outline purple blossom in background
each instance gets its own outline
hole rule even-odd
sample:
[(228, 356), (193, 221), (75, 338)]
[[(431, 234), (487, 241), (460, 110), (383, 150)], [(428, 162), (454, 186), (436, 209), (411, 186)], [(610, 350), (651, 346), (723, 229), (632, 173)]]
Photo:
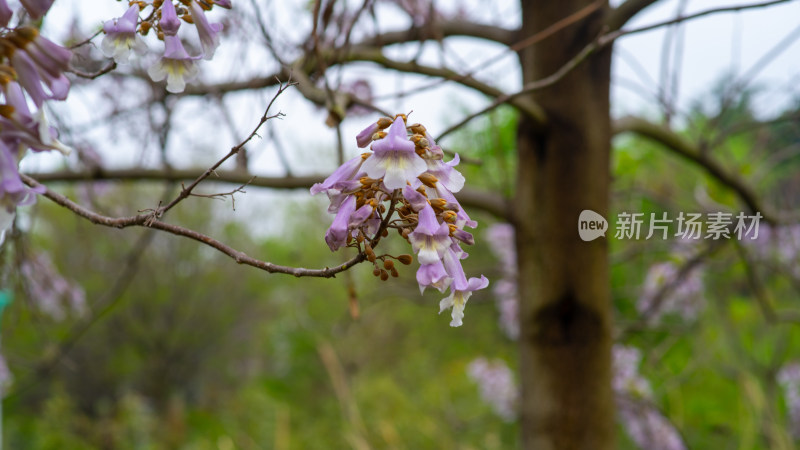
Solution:
[(499, 319), (500, 326), (509, 338), (513, 340), (517, 339), (519, 335), (518, 313), (519, 309), (519, 298), (517, 284), (517, 274), (516, 251), (514, 245), (514, 230), (511, 224), (494, 224), (487, 230), (486, 237), (491, 244), (490, 248), (495, 255), (499, 259), (502, 278), (493, 285), (496, 304), (500, 314)]
[(780, 370), (777, 376), (777, 380), (784, 392), (784, 398), (788, 412), (788, 417), (790, 421), (789, 428), (793, 437), (800, 438), (800, 363), (795, 362), (786, 365)]
[(638, 400), (634, 400), (624, 396), (616, 396), (618, 415), (625, 426), (627, 433), (641, 450), (657, 449), (662, 450), (685, 450), (687, 447), (681, 436), (670, 421), (656, 408), (649, 403)]
[[(464, 226), (474, 227), (478, 224), (469, 218), (452, 194), (463, 187), (464, 178), (454, 167), (458, 162), (458, 156), (449, 162), (443, 162), (441, 149), (433, 150), (425, 127), (419, 124), (407, 125), (403, 114), (390, 118), (382, 118), (371, 124), (355, 137), (357, 145), (362, 148), (371, 144), (372, 153), (365, 153), (344, 163), (322, 182), (311, 186), (311, 195), (326, 192), (330, 201), (329, 212), (336, 215), (324, 238), (333, 251), (345, 246), (357, 248), (374, 266), (373, 274), (384, 280), (399, 275), (393, 261), (410, 264), (412, 259), (411, 255), (376, 255), (372, 247), (388, 234), (388, 228), (381, 229), (381, 223), (389, 225), (408, 241), (420, 264), (416, 274), (421, 293), (429, 286), (444, 292), (449, 288), (451, 293), (440, 301), (440, 313), (452, 307), (450, 326), (461, 326), (466, 304), (473, 292), (487, 287), (489, 283), (485, 276), (467, 278), (460, 261), (468, 256), (459, 244), (474, 244), (473, 234), (463, 230)], [(389, 212), (398, 214), (399, 218), (390, 222)]]
[(0, 354), (0, 397), (4, 396), (13, 382), (13, 375), (10, 370), (5, 358), (4, 355)]
[(26, 286), (29, 297), (40, 310), (54, 319), (59, 321), (64, 319), (68, 311), (78, 315), (83, 315), (87, 309), (85, 293), (82, 287), (76, 283), (68, 280), (59, 273), (45, 252), (26, 256), (20, 267), (20, 273), (26, 281)]
[(676, 313), (686, 320), (694, 320), (705, 305), (704, 296), (704, 286), (702, 280), (702, 271), (696, 267), (690, 268), (688, 272), (679, 279), (680, 268), (675, 262), (664, 262), (652, 265), (647, 273), (642, 291), (636, 306), (638, 312), (646, 316), (653, 321), (657, 321), (665, 314)]
[(749, 239), (745, 239), (741, 242), (753, 252), (755, 258), (760, 261), (767, 261), (774, 262), (786, 267), (788, 272), (792, 274), (796, 279), (800, 279), (800, 265), (798, 265), (798, 255), (800, 255), (800, 225), (789, 225), (777, 227), (765, 224), (760, 227), (758, 238), (754, 240)]
[(619, 418), (624, 424), (627, 432), (634, 442), (643, 450), (655, 449), (672, 450), (684, 450), (686, 446), (680, 434), (674, 426), (652, 403), (652, 392), (649, 382), (639, 374), (639, 365), (641, 361), (641, 353), (637, 348), (615, 345), (612, 350), (613, 366), (614, 370), (612, 384), (615, 395)]
[(506, 421), (511, 422), (517, 418), (517, 405), (519, 398), (519, 391), (513, 377), (513, 372), (504, 361), (498, 359), (490, 362), (484, 356), (471, 361), (467, 368), (468, 376), (479, 385), (480, 393), (482, 400), (490, 405), (495, 413)]
[(104, 24), (103, 29), (106, 35), (101, 43), (101, 49), (105, 56), (111, 57), (118, 63), (127, 63), (131, 52), (142, 53), (146, 50), (146, 46), (136, 31), (139, 17), (139, 8), (138, 4), (133, 4), (120, 18), (107, 21)]

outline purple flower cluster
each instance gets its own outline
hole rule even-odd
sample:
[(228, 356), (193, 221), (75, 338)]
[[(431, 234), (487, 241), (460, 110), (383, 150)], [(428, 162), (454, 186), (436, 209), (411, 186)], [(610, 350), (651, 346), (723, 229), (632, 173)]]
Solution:
[(645, 314), (651, 321), (656, 321), (666, 314), (675, 313), (687, 320), (695, 319), (704, 306), (704, 288), (701, 269), (695, 267), (689, 269), (689, 272), (681, 276), (679, 266), (673, 262), (664, 262), (652, 265), (647, 273), (641, 295), (636, 305), (638, 312)]
[[(11, 27), (9, 23), (13, 14), (5, 1), (0, 0), (0, 24), (4, 31), (0, 37), (0, 88), (3, 100), (0, 104), (0, 230), (7, 229), (14, 217), (16, 207), (33, 204), (36, 193), (41, 193), (41, 189), (31, 189), (22, 182), (18, 170), (19, 162), (29, 148), (34, 151), (58, 150), (66, 154), (71, 150), (58, 140), (55, 129), (49, 126), (42, 106), (46, 100), (65, 100), (71, 84), (64, 74), (68, 67), (72, 55), (69, 50), (57, 45), (40, 35), (37, 29), (27, 26)], [(50, 7), (52, 1), (23, 1), (22, 5), (31, 17), (41, 17)]]
[(483, 357), (474, 360), (468, 365), (467, 372), (469, 377), (479, 385), (481, 398), (492, 407), (495, 413), (506, 421), (511, 422), (517, 418), (517, 405), (519, 398), (519, 391), (513, 377), (512, 371), (504, 361), (498, 359), (491, 362)]
[(753, 253), (756, 258), (761, 261), (769, 261), (784, 266), (789, 273), (796, 278), (800, 279), (800, 266), (797, 264), (800, 253), (800, 225), (789, 225), (777, 227), (765, 224), (762, 225), (757, 239), (753, 240), (748, 239), (743, 242)]
[(487, 238), (492, 244), (491, 248), (495, 255), (501, 262), (502, 279), (494, 283), (493, 291), (495, 296), (496, 304), (500, 314), (499, 321), (501, 327), (510, 339), (515, 340), (519, 337), (518, 313), (519, 309), (519, 297), (517, 285), (517, 273), (516, 252), (514, 244), (515, 235), (513, 225), (503, 223), (491, 225), (487, 232)]
[(780, 370), (777, 376), (777, 380), (783, 389), (785, 402), (787, 407), (790, 424), (789, 428), (792, 434), (796, 438), (800, 438), (800, 363), (795, 362), (786, 365)]
[(26, 283), (28, 295), (38, 309), (56, 320), (63, 320), (68, 310), (77, 315), (83, 314), (87, 309), (85, 292), (81, 286), (64, 278), (57, 270), (48, 256), (44, 253), (31, 254), (23, 260), (20, 269), (20, 273)]
[(687, 448), (680, 434), (671, 422), (652, 403), (652, 392), (649, 382), (639, 374), (638, 369), (641, 359), (641, 353), (637, 348), (615, 345), (613, 351), (614, 376), (612, 381), (619, 417), (624, 424), (629, 435), (638, 446), (643, 449), (683, 450)]
[[(454, 196), (464, 185), (464, 177), (454, 168), (459, 160), (457, 155), (452, 161), (444, 163), (442, 150), (421, 124), (406, 125), (406, 115), (398, 115), (394, 118), (382, 118), (365, 129), (356, 138), (359, 147), (364, 148), (371, 144), (372, 150), (346, 162), (324, 181), (311, 187), (311, 194), (326, 192), (330, 200), (329, 212), (336, 215), (324, 238), (333, 252), (344, 245), (354, 247), (363, 252), (375, 266), (374, 274), (385, 280), (390, 274), (398, 276), (390, 257), (410, 264), (410, 257), (376, 256), (372, 247), (393, 228), (410, 243), (420, 264), (416, 277), (421, 293), (429, 286), (444, 292), (449, 288), (451, 294), (440, 302), (440, 312), (452, 307), (452, 326), (461, 326), (466, 303), (473, 292), (489, 285), (485, 277), (467, 279), (460, 261), (467, 257), (460, 244), (474, 244), (473, 235), (464, 230), (465, 226), (475, 228), (478, 224), (468, 216)], [(377, 259), (384, 260), (384, 268), (378, 266)], [(396, 220), (391, 220), (394, 212), (399, 216)]]
[[(130, 7), (121, 17), (105, 22), (103, 30), (106, 35), (102, 41), (101, 48), (105, 55), (112, 58), (119, 63), (127, 62), (131, 52), (143, 53), (147, 48), (140, 37), (148, 34), (154, 28), (158, 38), (164, 42), (164, 53), (160, 60), (149, 68), (148, 73), (154, 81), (167, 80), (167, 91), (180, 94), (185, 88), (186, 82), (194, 78), (198, 72), (195, 62), (201, 58), (211, 60), (219, 44), (219, 34), (222, 29), (222, 24), (209, 22), (205, 14), (216, 5), (228, 9), (232, 8), (231, 0), (189, 0), (179, 2), (177, 9), (172, 0), (154, 0), (147, 2), (139, 1), (131, 3)], [(202, 55), (190, 56), (177, 35), (182, 20), (194, 25), (203, 51)], [(140, 4), (144, 4), (145, 19), (140, 19)]]

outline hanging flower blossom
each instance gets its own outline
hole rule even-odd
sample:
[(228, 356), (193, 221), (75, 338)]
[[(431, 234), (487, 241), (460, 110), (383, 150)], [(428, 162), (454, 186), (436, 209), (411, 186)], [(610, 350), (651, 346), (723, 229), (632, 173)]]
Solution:
[(104, 24), (103, 29), (106, 35), (101, 43), (101, 49), (106, 57), (111, 57), (118, 63), (127, 63), (131, 52), (142, 53), (146, 48), (146, 46), (136, 31), (137, 24), (139, 17), (139, 6), (135, 2), (120, 18), (107, 21)]
[(162, 58), (156, 63), (149, 68), (148, 73), (152, 80), (158, 82), (167, 79), (167, 91), (174, 93), (181, 93), (185, 88), (186, 82), (192, 79), (196, 76), (198, 71), (195, 62), (199, 57), (191, 57), (186, 51), (177, 36), (166, 35), (164, 38), (165, 44), (165, 52)]
[(388, 234), (388, 227), (394, 228), (410, 243), (420, 265), (415, 275), (422, 294), (428, 286), (444, 292), (450, 289), (450, 295), (440, 302), (440, 311), (453, 308), (451, 326), (461, 326), (466, 303), (474, 291), (485, 288), (489, 283), (485, 276), (467, 279), (460, 261), (468, 256), (461, 248), (460, 243), (471, 245), (474, 241), (473, 235), (462, 228), (466, 225), (474, 227), (478, 225), (465, 214), (452, 193), (463, 188), (463, 176), (454, 169), (459, 159), (448, 162), (442, 161), (443, 153), (441, 148), (431, 148), (433, 138), (429, 138), (424, 127), (418, 124), (407, 126), (405, 115), (398, 115), (393, 118), (382, 118), (370, 125), (358, 135), (356, 140), (359, 147), (366, 147), (371, 141), (373, 153), (365, 153), (346, 162), (325, 180), (312, 186), (311, 194), (326, 193), (330, 201), (329, 212), (337, 214), (324, 238), (332, 251), (345, 246), (357, 248), (374, 266), (373, 274), (385, 281), (390, 276), (398, 276), (393, 260), (409, 265), (412, 261), (412, 255), (376, 255), (373, 247)]
[(6, 0), (0, 0), (0, 27), (7, 27), (13, 15), (13, 11), (9, 7)]
[(176, 10), (171, 0), (166, 0), (161, 7), (161, 17), (159, 20), (159, 27), (165, 36), (174, 36), (176, 35), (181, 24), (178, 18)]
[(42, 17), (50, 8), (55, 0), (20, 0), (23, 6), (33, 19), (36, 20)]
[(373, 155), (364, 162), (363, 169), (370, 178), (382, 178), (387, 189), (401, 189), (408, 183), (418, 183), (415, 178), (427, 170), (427, 163), (415, 153), (415, 144), (408, 140), (405, 124), (402, 117), (398, 117), (389, 129), (387, 136), (372, 145)]
[(218, 23), (210, 23), (206, 18), (204, 10), (197, 1), (191, 1), (189, 5), (190, 13), (198, 33), (204, 53), (204, 59), (211, 60), (219, 44), (219, 38), (218, 33), (223, 29), (222, 24)]

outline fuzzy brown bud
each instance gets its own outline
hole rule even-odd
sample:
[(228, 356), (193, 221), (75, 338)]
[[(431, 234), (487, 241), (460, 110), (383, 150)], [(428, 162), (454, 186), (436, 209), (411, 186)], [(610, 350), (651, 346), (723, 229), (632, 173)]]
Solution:
[(389, 277), (389, 275), (387, 271), (385, 270), (381, 270), (380, 273), (380, 277), (382, 281), (386, 281)]
[(388, 259), (386, 259), (385, 261), (384, 259), (384, 264), (383, 264), (385, 269), (390, 270), (394, 267), (394, 264), (392, 260)]
[(432, 188), (435, 188), (436, 183), (438, 182), (438, 178), (431, 174), (427, 172), (424, 173), (418, 176), (418, 179), (425, 185)]
[(406, 265), (412, 264), (413, 260), (412, 256), (408, 254), (402, 254), (397, 257), (397, 260), (403, 264)]

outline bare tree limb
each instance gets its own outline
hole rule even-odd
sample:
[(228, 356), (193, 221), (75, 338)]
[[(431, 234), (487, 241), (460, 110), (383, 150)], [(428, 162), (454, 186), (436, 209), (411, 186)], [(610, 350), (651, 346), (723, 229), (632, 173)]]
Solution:
[(665, 127), (640, 118), (628, 116), (618, 120), (614, 124), (614, 135), (630, 132), (653, 140), (661, 144), (667, 149), (703, 168), (706, 172), (724, 185), (732, 189), (752, 212), (760, 212), (767, 223), (776, 224), (781, 221), (774, 215), (771, 209), (764, 205), (753, 189), (746, 182), (701, 151), (699, 147), (684, 137)]
[[(108, 170), (99, 169), (90, 172), (56, 171), (52, 172), (28, 173), (27, 176), (41, 183), (60, 182), (121, 181), (171, 181), (176, 182), (196, 180), (204, 171), (199, 169), (173, 169), (168, 171), (155, 169), (130, 169)], [(324, 179), (325, 175), (279, 177), (257, 176), (241, 171), (216, 170), (207, 181), (239, 185), (246, 184), (251, 187), (256, 187), (280, 189), (306, 189)], [(455, 194), (458, 200), (463, 206), (482, 210), (499, 218), (508, 219), (511, 215), (511, 209), (507, 199), (494, 193), (469, 188), (465, 188)]]
[[(317, 269), (298, 268), (279, 265), (254, 258), (215, 239), (193, 230), (163, 222), (154, 217), (153, 213), (149, 213), (126, 217), (109, 217), (93, 212), (70, 200), (64, 196), (44, 187), (43, 196), (95, 224), (116, 228), (123, 228), (138, 226), (156, 229), (195, 240), (215, 249), (228, 256), (238, 263), (251, 266), (272, 273), (282, 273), (301, 277), (305, 276), (330, 278), (343, 271), (347, 270), (366, 259), (366, 254), (360, 253), (344, 263), (331, 268)], [(43, 186), (34, 179), (22, 173), (21, 177), (24, 183), (32, 187)]]
[(659, 0), (627, 0), (611, 12), (606, 22), (610, 30), (614, 31), (621, 28), (630, 20), (645, 9), (658, 1)]
[(414, 41), (436, 40), (443, 37), (458, 36), (473, 37), (492, 41), (509, 46), (513, 45), (518, 31), (495, 26), (460, 20), (437, 20), (435, 34), (427, 27), (412, 27), (406, 30), (387, 32), (361, 40), (355, 46), (371, 46), (378, 47)]

